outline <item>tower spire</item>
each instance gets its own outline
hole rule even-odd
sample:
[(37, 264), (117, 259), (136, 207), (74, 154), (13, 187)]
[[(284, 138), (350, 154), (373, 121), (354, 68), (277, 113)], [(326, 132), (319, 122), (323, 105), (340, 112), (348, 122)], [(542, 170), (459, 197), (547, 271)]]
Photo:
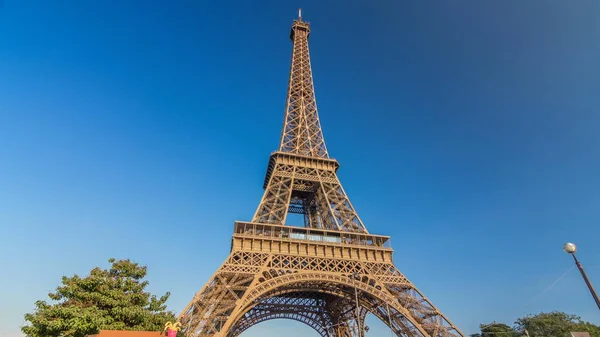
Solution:
[(312, 157), (329, 158), (322, 132), (317, 109), (311, 66), (308, 42), (310, 31), (310, 23), (302, 21), (302, 10), (298, 9), (299, 18), (293, 22), (290, 35), (293, 45), (292, 57), (285, 112), (284, 122), (279, 151)]

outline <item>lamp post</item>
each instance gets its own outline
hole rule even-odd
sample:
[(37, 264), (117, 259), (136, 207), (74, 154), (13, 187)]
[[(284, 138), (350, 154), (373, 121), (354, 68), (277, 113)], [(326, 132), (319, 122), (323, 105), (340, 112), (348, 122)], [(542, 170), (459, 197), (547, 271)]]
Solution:
[(575, 262), (579, 270), (595, 301), (595, 302), (599, 309), (600, 309), (600, 300), (594, 289), (583, 268), (581, 264), (577, 258), (576, 259), (575, 253), (577, 249), (576, 245), (572, 243), (566, 243), (563, 247), (564, 251), (572, 255)]
[[(360, 337), (364, 336), (364, 334), (361, 328), (360, 319), (360, 309), (359, 305), (358, 296), (357, 286), (354, 286), (355, 298), (356, 311), (355, 311), (358, 334)], [(360, 277), (359, 273), (355, 272), (352, 276), (353, 280), (359, 281)]]

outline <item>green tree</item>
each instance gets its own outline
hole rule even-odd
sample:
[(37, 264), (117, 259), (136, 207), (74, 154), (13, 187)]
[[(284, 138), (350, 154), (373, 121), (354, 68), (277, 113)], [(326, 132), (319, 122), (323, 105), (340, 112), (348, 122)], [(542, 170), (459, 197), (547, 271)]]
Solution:
[(48, 295), (52, 303), (40, 300), (35, 303), (36, 310), (25, 315), (25, 319), (29, 324), (22, 327), (22, 332), (29, 337), (82, 337), (96, 333), (100, 330), (126, 330), (161, 331), (167, 321), (175, 321), (174, 313), (166, 310), (165, 303), (170, 296), (168, 292), (159, 298), (145, 291), (148, 281), (143, 280), (147, 273), (147, 268), (129, 260), (117, 260), (112, 258), (107, 261), (112, 264), (109, 269), (94, 268), (87, 277), (82, 278), (76, 275), (62, 278), (62, 285)]
[(580, 322), (577, 326), (575, 331), (580, 332), (587, 332), (589, 333), (591, 337), (600, 337), (600, 326), (598, 326), (588, 322)]
[(597, 326), (588, 322), (582, 321), (579, 316), (567, 314), (566, 313), (554, 311), (549, 313), (542, 313), (535, 315), (530, 315), (520, 318), (515, 322), (515, 326), (518, 330), (523, 331), (526, 329), (531, 337), (569, 337), (571, 332), (589, 332), (591, 337), (600, 337), (600, 327)]
[(498, 323), (493, 322), (489, 324), (480, 324), (480, 333), (472, 334), (471, 337), (517, 337), (521, 335), (515, 330), (506, 324)]

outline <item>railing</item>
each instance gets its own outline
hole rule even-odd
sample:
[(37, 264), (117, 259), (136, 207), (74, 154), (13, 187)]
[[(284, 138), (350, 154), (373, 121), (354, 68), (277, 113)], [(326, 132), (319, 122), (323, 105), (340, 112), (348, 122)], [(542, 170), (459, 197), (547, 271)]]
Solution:
[(378, 248), (391, 248), (390, 237), (386, 236), (347, 232), (298, 227), (246, 222), (235, 222), (234, 231), (235, 236), (266, 238), (276, 238), (297, 241), (318, 242), (343, 245), (368, 246)]

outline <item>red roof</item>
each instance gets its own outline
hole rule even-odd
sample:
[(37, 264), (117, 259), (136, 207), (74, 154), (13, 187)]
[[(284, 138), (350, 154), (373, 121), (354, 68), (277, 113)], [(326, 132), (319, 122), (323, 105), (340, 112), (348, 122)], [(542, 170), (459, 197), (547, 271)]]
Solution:
[(91, 335), (87, 337), (164, 337), (165, 334), (163, 332), (153, 331), (134, 331), (112, 330), (100, 330), (99, 334)]

